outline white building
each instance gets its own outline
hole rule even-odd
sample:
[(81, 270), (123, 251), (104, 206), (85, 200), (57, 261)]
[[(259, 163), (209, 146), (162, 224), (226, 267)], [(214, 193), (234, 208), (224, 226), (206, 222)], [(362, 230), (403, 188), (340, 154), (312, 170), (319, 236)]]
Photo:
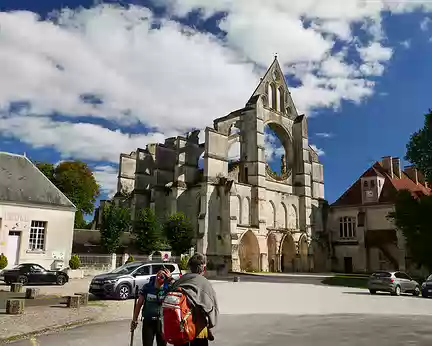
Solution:
[[(298, 114), (279, 64), (276, 58), (244, 107), (214, 121), (214, 126), (205, 130), (205, 143), (199, 143), (198, 130), (183, 137), (169, 138), (163, 143), (149, 145), (130, 154), (121, 154), (118, 188), (114, 201), (127, 204), (134, 213), (139, 209), (152, 207), (160, 217), (182, 211), (194, 223), (196, 230), (196, 249), (204, 254), (216, 266), (231, 270), (274, 271), (308, 271), (314, 269), (314, 261), (311, 243), (315, 233), (321, 229), (321, 202), (324, 196), (323, 167), (316, 152), (309, 146), (307, 117)], [(266, 161), (265, 142), (265, 127), (274, 132), (282, 144), (284, 151), (281, 161), (281, 174), (276, 174)], [(229, 148), (237, 142), (240, 154), (236, 162), (230, 161)], [(199, 168), (199, 158), (203, 157), (203, 169)]]
[(0, 252), (7, 256), (10, 268), (20, 263), (37, 263), (48, 269), (60, 266), (67, 265), (71, 255), (75, 213), (76, 209), (72, 202), (26, 157), (7, 153), (0, 153)]

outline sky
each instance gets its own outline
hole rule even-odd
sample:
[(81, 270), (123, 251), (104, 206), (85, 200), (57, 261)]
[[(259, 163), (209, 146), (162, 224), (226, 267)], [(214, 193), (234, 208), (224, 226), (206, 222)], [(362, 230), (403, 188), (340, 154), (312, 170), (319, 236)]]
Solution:
[[(422, 127), (425, 114), (430, 107), (429, 83), (432, 78), (432, 1), (396, 0), (155, 0), (110, 1), (65, 0), (0, 0), (0, 150), (26, 155), (34, 160), (56, 163), (70, 159), (83, 160), (90, 165), (102, 187), (102, 198), (107, 198), (116, 188), (119, 155), (188, 131), (212, 126), (212, 120), (244, 106), (277, 53), (297, 110), (309, 116), (309, 142), (318, 153), (324, 166), (326, 198), (332, 203), (371, 165), (386, 155), (404, 158), (406, 145), (412, 133)], [(280, 152), (269, 136), (266, 142), (271, 157)]]

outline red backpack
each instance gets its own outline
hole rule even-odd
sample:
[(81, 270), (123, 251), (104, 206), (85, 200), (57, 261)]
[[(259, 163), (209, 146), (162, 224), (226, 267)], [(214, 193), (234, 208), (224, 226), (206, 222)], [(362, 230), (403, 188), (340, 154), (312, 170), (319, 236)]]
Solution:
[(181, 289), (179, 291), (169, 292), (164, 299), (162, 306), (162, 327), (163, 337), (166, 342), (173, 345), (181, 345), (186, 344), (194, 340), (196, 335), (196, 326), (192, 314), (192, 308), (185, 294), (184, 294)]

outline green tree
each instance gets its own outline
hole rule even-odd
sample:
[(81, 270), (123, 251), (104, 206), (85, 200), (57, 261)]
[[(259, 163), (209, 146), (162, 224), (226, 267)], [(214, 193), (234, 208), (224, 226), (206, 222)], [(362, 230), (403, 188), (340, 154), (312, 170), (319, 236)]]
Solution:
[(426, 180), (430, 183), (432, 183), (432, 110), (429, 110), (429, 113), (425, 115), (424, 127), (420, 130), (416, 132), (412, 135), (408, 144), (407, 145), (407, 151), (405, 159), (415, 165), (425, 176)]
[(193, 246), (194, 234), (194, 229), (190, 221), (186, 217), (183, 213), (178, 213), (169, 217), (166, 221), (163, 226), (163, 231), (172, 250), (175, 256), (179, 256), (185, 253)]
[(36, 163), (37, 167), (74, 203), (77, 208), (75, 219), (75, 228), (86, 228), (87, 223), (84, 219), (85, 215), (92, 214), (95, 208), (95, 203), (100, 193), (100, 187), (97, 183), (92, 171), (85, 163), (78, 161), (65, 161), (56, 166), (49, 163)]
[(121, 244), (121, 237), (122, 233), (129, 230), (130, 224), (130, 213), (128, 209), (110, 204), (109, 204), (104, 207), (102, 214), (102, 221), (100, 229), (101, 237), (101, 244), (105, 250), (109, 253), (115, 253)]
[(144, 254), (149, 255), (153, 252), (163, 250), (166, 246), (166, 242), (163, 235), (160, 223), (157, 217), (152, 209), (148, 208), (140, 211), (137, 215), (136, 220), (134, 224), (133, 232), (136, 238), (136, 244), (139, 250)]
[(430, 255), (430, 245), (432, 241), (431, 222), (430, 215), (432, 215), (432, 196), (425, 196), (418, 198), (414, 197), (409, 191), (403, 190), (398, 193), (396, 200), (394, 212), (389, 213), (389, 217), (393, 220), (397, 228), (401, 230), (406, 240), (406, 244), (413, 261), (420, 265), (422, 265), (432, 271), (432, 258)]

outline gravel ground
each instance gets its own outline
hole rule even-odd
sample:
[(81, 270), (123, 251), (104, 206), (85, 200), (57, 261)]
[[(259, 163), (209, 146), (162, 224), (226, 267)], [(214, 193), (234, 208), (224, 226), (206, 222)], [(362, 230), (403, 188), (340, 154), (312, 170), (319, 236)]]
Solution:
[[(221, 314), (230, 315), (323, 315), (356, 314), (378, 315), (382, 314), (407, 316), (424, 315), (432, 315), (432, 300), (409, 296), (394, 297), (386, 294), (371, 296), (366, 290), (338, 287), (330, 287), (314, 285), (286, 283), (252, 282), (243, 282), (237, 283), (212, 281), (217, 295)], [(0, 334), (3, 338), (59, 325), (76, 322), (88, 318), (96, 322), (116, 321), (131, 318), (133, 305), (133, 300), (127, 301), (92, 301), (90, 306), (81, 308), (77, 312), (63, 307), (51, 307), (27, 308), (25, 314), (21, 316), (0, 315)], [(88, 287), (88, 280), (78, 280), (63, 287), (43, 287), (44, 293), (53, 294), (60, 291), (62, 295), (83, 291)]]

